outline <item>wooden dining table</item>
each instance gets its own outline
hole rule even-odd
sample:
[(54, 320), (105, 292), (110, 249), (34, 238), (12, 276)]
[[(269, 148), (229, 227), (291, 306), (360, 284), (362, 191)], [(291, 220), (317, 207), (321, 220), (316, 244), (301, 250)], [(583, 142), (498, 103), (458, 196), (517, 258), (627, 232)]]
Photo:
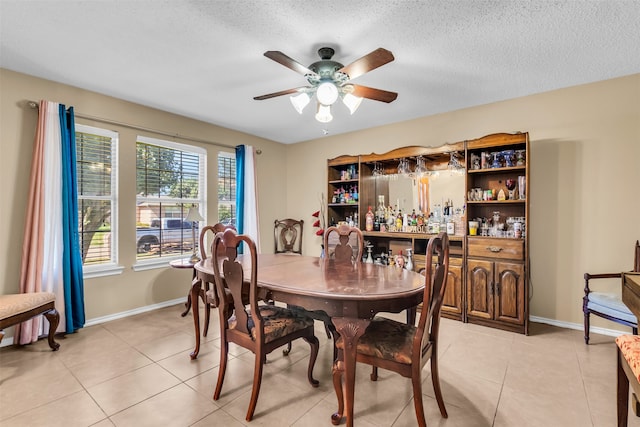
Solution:
[[(257, 276), (260, 298), (266, 301), (275, 301), (303, 307), (308, 310), (323, 310), (328, 314), (344, 342), (344, 350), (334, 362), (334, 369), (343, 369), (342, 393), (344, 401), (344, 415), (339, 409), (331, 417), (332, 423), (337, 426), (346, 415), (346, 426), (353, 426), (354, 399), (357, 343), (376, 313), (383, 312), (399, 313), (403, 310), (413, 308), (422, 302), (425, 280), (424, 276), (412, 271), (391, 266), (354, 262), (339, 262), (321, 257), (266, 254), (259, 254)], [(198, 302), (203, 283), (214, 284), (214, 275), (211, 257), (195, 265), (196, 276), (191, 289), (193, 307), (192, 311), (196, 333), (196, 347), (190, 357), (197, 357), (200, 344), (200, 332)], [(250, 261), (245, 255), (239, 257), (245, 268), (245, 277), (249, 277)]]
[(622, 272), (622, 301), (639, 320), (640, 318), (640, 272)]

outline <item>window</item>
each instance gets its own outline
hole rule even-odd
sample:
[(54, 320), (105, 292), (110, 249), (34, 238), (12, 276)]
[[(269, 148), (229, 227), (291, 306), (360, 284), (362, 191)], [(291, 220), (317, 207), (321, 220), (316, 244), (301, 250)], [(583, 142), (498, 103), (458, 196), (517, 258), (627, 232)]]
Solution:
[(235, 153), (220, 152), (218, 156), (218, 221), (224, 224), (236, 225), (236, 168)]
[(206, 151), (198, 147), (144, 137), (138, 137), (136, 148), (136, 190), (137, 194), (136, 207), (136, 244), (138, 261), (148, 260), (152, 261), (169, 257), (182, 256), (192, 253), (199, 237), (198, 224), (192, 224), (185, 219), (190, 208), (196, 206), (199, 210), (201, 215), (206, 218), (205, 206), (206, 186)]
[(80, 241), (85, 277), (90, 277), (95, 273), (109, 274), (108, 270), (117, 264), (117, 214), (117, 156), (118, 134), (112, 131), (83, 125), (76, 125), (76, 157), (78, 212)]

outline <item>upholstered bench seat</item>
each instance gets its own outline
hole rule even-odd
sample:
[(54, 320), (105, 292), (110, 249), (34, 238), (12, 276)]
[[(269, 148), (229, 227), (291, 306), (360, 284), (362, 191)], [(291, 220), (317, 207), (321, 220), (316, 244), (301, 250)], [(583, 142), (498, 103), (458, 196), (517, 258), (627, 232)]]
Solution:
[(42, 314), (46, 317), (50, 324), (48, 339), (49, 346), (55, 351), (59, 348), (59, 344), (55, 342), (53, 338), (58, 325), (60, 316), (55, 307), (55, 294), (47, 292), (35, 292), (33, 293), (24, 293), (18, 294), (0, 295), (0, 342), (4, 336), (3, 329), (7, 327), (16, 325), (20, 323)]
[(631, 323), (637, 323), (637, 319), (624, 303), (621, 301), (620, 297), (613, 294), (598, 292), (591, 292), (588, 299), (587, 308), (612, 317), (625, 320)]

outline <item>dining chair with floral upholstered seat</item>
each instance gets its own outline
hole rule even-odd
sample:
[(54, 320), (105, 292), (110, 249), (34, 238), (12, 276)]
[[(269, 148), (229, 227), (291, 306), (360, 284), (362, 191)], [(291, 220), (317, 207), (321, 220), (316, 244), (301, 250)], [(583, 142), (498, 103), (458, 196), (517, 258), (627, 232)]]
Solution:
[(274, 223), (274, 253), (279, 254), (297, 254), (302, 255), (302, 242), (304, 221), (288, 218), (280, 220), (276, 219)]
[[(362, 233), (359, 228), (346, 225), (328, 227), (323, 237), (325, 252), (325, 256), (333, 257), (337, 262), (361, 262), (363, 253), (364, 241)], [(324, 311), (320, 310), (307, 311), (300, 307), (294, 307), (294, 309), (301, 310), (307, 315), (324, 323), (328, 337), (333, 338), (334, 352), (334, 361), (337, 355), (337, 350), (335, 343), (338, 335), (335, 326), (328, 315)], [(338, 235), (338, 240), (336, 244), (333, 243), (329, 235), (333, 233)], [(283, 352), (286, 356), (291, 350), (291, 344)], [(356, 237), (355, 247), (351, 244), (352, 236)]]
[[(234, 225), (227, 225), (220, 223), (216, 223), (216, 224), (203, 227), (199, 236), (199, 241), (200, 257), (202, 262), (212, 255), (212, 249), (210, 244), (209, 247), (209, 251), (207, 251), (206, 241), (213, 243), (213, 239), (217, 233), (230, 229), (235, 230)], [(212, 308), (217, 308), (219, 304), (219, 301), (215, 292), (213, 284), (203, 283), (202, 285), (205, 307), (205, 316), (203, 332), (203, 336), (207, 336), (210, 320), (210, 312)], [(191, 295), (189, 294), (189, 299), (188, 304), (191, 305)], [(199, 280), (196, 276), (193, 280)]]
[[(418, 426), (426, 427), (422, 395), (422, 383), (421, 372), (425, 364), (430, 361), (432, 383), (436, 398), (442, 417), (448, 418), (440, 386), (438, 364), (438, 342), (441, 308), (447, 281), (449, 262), (449, 241), (447, 233), (441, 233), (429, 240), (426, 252), (426, 259), (435, 261), (426, 263), (423, 308), (416, 326), (377, 316), (372, 320), (357, 344), (357, 362), (369, 364), (374, 367), (389, 370), (411, 379), (413, 391), (413, 398)], [(344, 341), (340, 338), (335, 342), (339, 352), (338, 363), (334, 364), (333, 379), (339, 405), (338, 413), (343, 413), (344, 407), (342, 391), (342, 378), (343, 368), (342, 353), (344, 349)], [(375, 369), (370, 379), (377, 381), (377, 369)]]
[[(354, 261), (361, 262), (364, 248), (364, 238), (362, 232), (359, 228), (341, 224), (342, 225), (328, 227), (324, 234), (323, 240), (325, 251), (325, 256), (336, 259), (338, 261)], [(331, 234), (338, 234), (338, 240), (335, 244)], [(352, 242), (353, 236), (356, 240), (355, 245)]]
[[(262, 374), (267, 354), (292, 341), (302, 337), (311, 347), (307, 372), (308, 381), (314, 387), (318, 387), (319, 382), (313, 378), (313, 370), (319, 348), (319, 342), (314, 333), (314, 320), (298, 311), (268, 304), (259, 304), (259, 293), (257, 278), (259, 268), (255, 243), (249, 236), (239, 235), (233, 230), (227, 230), (216, 235), (212, 244), (213, 252), (213, 259), (221, 261), (212, 263), (215, 277), (215, 288), (220, 302), (218, 309), (220, 320), (220, 339), (221, 345), (218, 377), (213, 397), (214, 401), (220, 398), (226, 371), (230, 342), (254, 352), (254, 371), (253, 384), (249, 406), (246, 416), (246, 421), (251, 421), (255, 412), (262, 379)], [(243, 264), (238, 257), (238, 248), (243, 242), (247, 252), (243, 257), (249, 257), (249, 271), (245, 271)], [(244, 299), (247, 288), (249, 297), (246, 306)]]

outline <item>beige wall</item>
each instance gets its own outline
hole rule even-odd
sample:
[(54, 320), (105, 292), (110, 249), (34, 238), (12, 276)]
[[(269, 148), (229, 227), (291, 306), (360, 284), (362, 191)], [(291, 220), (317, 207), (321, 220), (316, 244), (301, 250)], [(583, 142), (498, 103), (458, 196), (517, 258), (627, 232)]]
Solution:
[[(288, 185), (287, 212), (293, 217), (308, 219), (318, 207), (318, 194), (326, 191), (326, 159), (345, 154), (383, 153), (399, 146), (412, 145), (434, 146), (481, 137), (490, 133), (524, 131), (530, 134), (531, 178), (530, 242), (532, 295), (531, 300), (531, 315), (576, 324), (582, 324), (581, 300), (584, 286), (582, 277), (585, 272), (614, 272), (632, 268), (634, 242), (640, 234), (640, 73), (627, 77), (594, 83), (437, 115), (353, 133), (322, 138), (288, 147)], [(307, 253), (319, 253), (320, 238), (313, 235), (313, 230), (306, 230), (303, 250)], [(597, 319), (592, 320), (593, 325), (616, 330), (617, 324)], [(619, 290), (619, 281), (608, 283), (609, 288)]]
[[(26, 100), (46, 99), (74, 106), (77, 112), (232, 145), (249, 144), (264, 151), (258, 158), (259, 197), (262, 247), (267, 253), (273, 244), (272, 223), (274, 218), (286, 216), (305, 219), (304, 253), (319, 255), (320, 238), (314, 235), (311, 214), (319, 208), (319, 195), (326, 191), (326, 160), (343, 154), (380, 153), (405, 145), (437, 146), (498, 132), (528, 131), (531, 139), (531, 213), (530, 225), (532, 298), (530, 315), (572, 323), (581, 324), (582, 276), (584, 272), (620, 271), (631, 268), (633, 244), (640, 236), (640, 191), (640, 74), (427, 117), (392, 125), (290, 145), (284, 145), (101, 95), (0, 69), (0, 138), (2, 161), (0, 176), (4, 203), (0, 206), (0, 293), (18, 291), (21, 250), (36, 113), (24, 105)], [(125, 266), (124, 275), (86, 280), (85, 294), (88, 320), (185, 296), (187, 273), (164, 269), (141, 272), (133, 272), (135, 223), (133, 217), (120, 214), (121, 264)], [(125, 184), (134, 180), (134, 141), (139, 131), (109, 126), (120, 133), (120, 156), (122, 171), (120, 186), (120, 212), (134, 211), (135, 191)], [(209, 185), (209, 218), (215, 218), (215, 186)], [(210, 166), (218, 150), (216, 146), (207, 146)], [(607, 328), (616, 328), (615, 324), (597, 319), (593, 324)], [(209, 168), (209, 182), (214, 182), (214, 168)], [(78, 123), (101, 126), (79, 118)], [(616, 290), (620, 283), (612, 282), (609, 287)]]
[[(285, 145), (98, 94), (0, 69), (0, 133), (2, 165), (0, 172), (3, 202), (0, 209), (0, 294), (19, 292), (21, 253), (33, 145), (37, 120), (37, 111), (28, 107), (26, 101), (44, 99), (75, 107), (75, 112), (151, 129), (212, 141), (231, 146), (249, 144), (263, 151), (258, 157), (258, 187), (261, 225), (266, 225), (261, 233), (261, 242), (269, 251), (273, 245), (272, 231), (269, 227), (276, 216), (282, 215), (286, 199), (284, 171), (286, 155)], [(130, 184), (135, 181), (135, 143), (137, 135), (168, 139), (164, 136), (123, 127), (77, 118), (76, 122), (117, 131), (119, 135), (120, 182), (119, 187), (120, 265), (124, 266), (124, 272), (120, 275), (85, 280), (86, 316), (88, 320), (185, 297), (191, 277), (189, 272), (163, 268), (145, 271), (132, 271), (135, 261), (135, 185)], [(205, 147), (208, 154), (208, 222), (215, 222), (217, 218), (217, 180), (216, 173), (218, 150), (233, 151), (228, 148), (176, 139), (175, 141)]]

